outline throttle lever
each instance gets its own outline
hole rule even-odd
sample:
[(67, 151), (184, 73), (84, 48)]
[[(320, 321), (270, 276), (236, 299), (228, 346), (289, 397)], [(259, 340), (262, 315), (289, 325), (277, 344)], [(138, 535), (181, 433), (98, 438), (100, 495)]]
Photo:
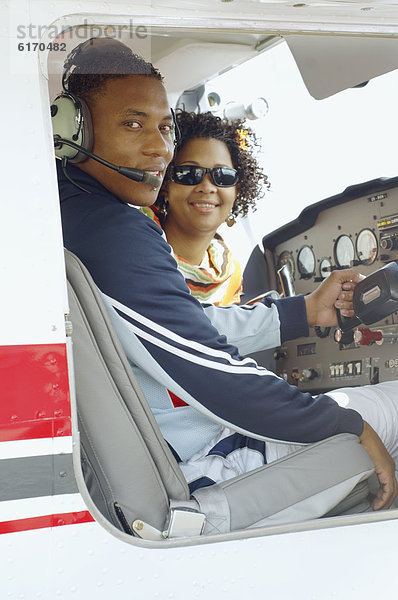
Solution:
[(295, 296), (294, 284), (292, 274), (287, 264), (284, 264), (277, 272), (280, 282), (284, 298), (285, 297)]

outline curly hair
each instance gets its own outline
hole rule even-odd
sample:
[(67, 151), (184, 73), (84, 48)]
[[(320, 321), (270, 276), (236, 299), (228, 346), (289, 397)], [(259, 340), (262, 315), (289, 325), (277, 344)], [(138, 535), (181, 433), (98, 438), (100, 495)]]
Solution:
[(102, 93), (104, 84), (109, 80), (127, 77), (131, 75), (143, 75), (163, 81), (161, 74), (153, 65), (134, 53), (130, 48), (121, 42), (112, 38), (91, 38), (78, 46), (69, 54), (64, 64), (63, 86), (70, 92), (87, 101)]
[(239, 181), (237, 188), (237, 195), (232, 210), (234, 216), (246, 216), (250, 208), (254, 211), (256, 202), (264, 196), (264, 187), (269, 188), (268, 178), (261, 169), (253, 153), (259, 146), (257, 139), (253, 131), (245, 126), (244, 120), (228, 121), (215, 116), (210, 112), (197, 114), (182, 111), (175, 114), (180, 134), (174, 157), (174, 161), (170, 164), (156, 202), (156, 206), (163, 215), (166, 211), (167, 206), (164, 194), (170, 180), (170, 171), (179, 152), (188, 141), (197, 138), (207, 138), (219, 140), (225, 143), (229, 150), (234, 168), (238, 171)]

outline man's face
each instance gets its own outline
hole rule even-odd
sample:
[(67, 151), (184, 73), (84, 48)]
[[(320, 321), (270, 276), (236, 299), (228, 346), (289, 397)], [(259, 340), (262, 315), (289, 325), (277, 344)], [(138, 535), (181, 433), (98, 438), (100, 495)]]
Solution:
[[(106, 81), (103, 92), (94, 97), (89, 103), (93, 123), (94, 137), (93, 153), (118, 166), (134, 168), (147, 171), (163, 180), (166, 168), (173, 155), (172, 127), (173, 123), (164, 87), (160, 81), (151, 77), (139, 75), (134, 75), (123, 78)], [(89, 158), (79, 166), (95, 178), (110, 191), (125, 202), (139, 206), (149, 206), (155, 202), (159, 190), (149, 185), (133, 181)]]

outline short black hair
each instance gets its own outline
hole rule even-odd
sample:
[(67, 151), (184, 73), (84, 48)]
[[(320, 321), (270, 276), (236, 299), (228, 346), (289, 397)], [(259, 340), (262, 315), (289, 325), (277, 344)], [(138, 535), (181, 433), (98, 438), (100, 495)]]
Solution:
[[(245, 120), (237, 120), (229, 121), (216, 116), (209, 112), (197, 113), (181, 111), (175, 114), (180, 132), (180, 138), (175, 151), (175, 158), (185, 144), (190, 140), (197, 138), (207, 138), (220, 140), (225, 143), (229, 150), (234, 168), (238, 171), (239, 179), (236, 199), (233, 206), (232, 213), (236, 216), (240, 215), (245, 216), (251, 207), (254, 211), (256, 202), (264, 196), (264, 188), (269, 189), (268, 176), (263, 173), (253, 153), (259, 146), (255, 133), (245, 125)], [(167, 209), (163, 192), (170, 179), (170, 169), (173, 165), (173, 161), (166, 173), (165, 181), (159, 193), (156, 205), (162, 213)]]
[(133, 53), (131, 49), (120, 41), (110, 38), (92, 38), (78, 46), (70, 53), (64, 64), (64, 73), (63, 84), (67, 90), (86, 101), (101, 93), (104, 85), (108, 80), (123, 78), (133, 75), (143, 75), (163, 81), (161, 74), (153, 65), (138, 55)]

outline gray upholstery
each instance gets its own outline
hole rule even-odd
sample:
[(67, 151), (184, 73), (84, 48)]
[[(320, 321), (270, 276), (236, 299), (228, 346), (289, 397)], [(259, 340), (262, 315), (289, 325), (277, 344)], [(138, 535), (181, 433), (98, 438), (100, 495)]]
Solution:
[(168, 516), (169, 498), (184, 500), (189, 498), (188, 487), (180, 470), (161, 434), (131, 370), (122, 348), (111, 327), (99, 293), (88, 272), (76, 257), (66, 251), (66, 261), (70, 310), (70, 316), (73, 326), (72, 338), (78, 414), (82, 445), (83, 468), (90, 493), (99, 510), (118, 527), (121, 527), (113, 508), (114, 502), (118, 502), (129, 524), (136, 519), (144, 520), (153, 526), (162, 529)]
[[(72, 253), (65, 252), (71, 320), (73, 324), (73, 349), (78, 415), (81, 438), (83, 471), (89, 492), (99, 510), (117, 527), (128, 530), (134, 520), (140, 519), (162, 531), (166, 527), (170, 500), (186, 502), (189, 498), (189, 490), (176, 461), (164, 440), (113, 330), (99, 292), (84, 266)], [(317, 517), (334, 510), (333, 515), (368, 508), (366, 501), (368, 490), (366, 481), (373, 469), (373, 464), (355, 436), (344, 434), (306, 447), (290, 456), (218, 485), (197, 490), (194, 496), (207, 517), (205, 533), (207, 534), (277, 523), (284, 523)], [(126, 522), (115, 513), (115, 503), (119, 504)]]
[[(341, 434), (304, 447), (300, 450), (262, 467), (220, 484), (230, 509), (230, 530), (301, 521), (323, 516), (328, 513), (337, 514), (369, 510), (367, 479), (373, 474), (373, 464), (356, 436), (349, 434)], [(201, 495), (206, 490), (199, 490), (193, 494), (201, 505)]]

